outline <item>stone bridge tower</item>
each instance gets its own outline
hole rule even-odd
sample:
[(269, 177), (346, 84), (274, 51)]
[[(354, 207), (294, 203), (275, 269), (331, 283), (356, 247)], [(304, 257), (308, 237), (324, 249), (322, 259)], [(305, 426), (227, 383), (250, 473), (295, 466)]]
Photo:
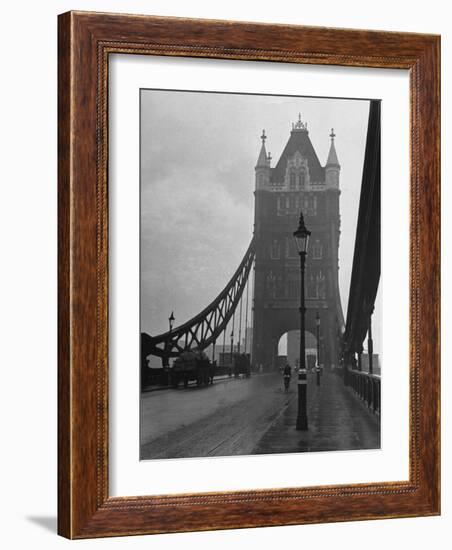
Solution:
[(261, 364), (268, 370), (275, 367), (280, 336), (291, 330), (299, 330), (300, 280), (300, 264), (293, 233), (297, 227), (300, 210), (302, 210), (306, 225), (311, 232), (308, 254), (306, 260), (306, 330), (316, 335), (315, 318), (318, 310), (321, 318), (321, 335), (324, 353), (322, 362), (327, 366), (338, 364), (339, 348), (339, 336), (345, 327), (338, 285), (338, 253), (340, 232), (339, 189), (340, 168), (334, 144), (335, 135), (333, 129), (330, 135), (331, 143), (326, 166), (321, 165), (310, 139), (307, 124), (303, 123), (300, 114), (298, 121), (293, 124), (289, 139), (276, 165), (271, 167), (271, 157), (266, 151), (264, 130), (261, 137), (262, 144), (255, 170), (255, 210), (254, 231), (256, 247), (254, 297), (253, 353), (252, 358), (254, 365)]

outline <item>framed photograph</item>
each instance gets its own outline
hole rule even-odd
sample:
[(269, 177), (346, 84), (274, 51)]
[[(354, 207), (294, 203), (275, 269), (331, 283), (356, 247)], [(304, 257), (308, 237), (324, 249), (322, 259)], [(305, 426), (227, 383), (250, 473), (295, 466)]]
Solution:
[(83, 12), (59, 15), (59, 386), (59, 533), (68, 539), (431, 515), (440, 514), (439, 189), (439, 36)]

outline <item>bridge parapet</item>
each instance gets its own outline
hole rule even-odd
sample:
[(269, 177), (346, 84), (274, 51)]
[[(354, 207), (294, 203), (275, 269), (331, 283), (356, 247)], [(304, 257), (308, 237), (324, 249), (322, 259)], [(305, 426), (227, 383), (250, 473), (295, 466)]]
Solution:
[(381, 378), (377, 375), (353, 369), (347, 371), (348, 380), (348, 384), (357, 395), (367, 406), (372, 412), (379, 415), (381, 410)]

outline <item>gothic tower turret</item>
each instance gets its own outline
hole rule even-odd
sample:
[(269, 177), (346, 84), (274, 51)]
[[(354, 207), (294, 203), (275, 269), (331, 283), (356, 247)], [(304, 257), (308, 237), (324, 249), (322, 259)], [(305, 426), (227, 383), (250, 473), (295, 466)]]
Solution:
[(270, 166), (271, 158), (270, 154), (267, 155), (265, 144), (267, 137), (265, 134), (265, 130), (263, 130), (261, 136), (262, 144), (260, 152), (257, 163), (255, 167), (255, 178), (256, 180), (255, 189), (258, 190), (268, 189), (270, 180), (270, 174), (271, 170)]
[(337, 155), (334, 142), (336, 135), (332, 127), (330, 136), (331, 140), (330, 148), (326, 165), (325, 166), (325, 179), (326, 187), (332, 189), (339, 189), (339, 185), (340, 165), (338, 161)]

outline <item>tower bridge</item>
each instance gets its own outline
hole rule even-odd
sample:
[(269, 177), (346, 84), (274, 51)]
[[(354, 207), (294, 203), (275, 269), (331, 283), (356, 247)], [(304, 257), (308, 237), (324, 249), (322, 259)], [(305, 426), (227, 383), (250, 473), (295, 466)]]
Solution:
[[(213, 454), (254, 454), (274, 452), (376, 448), (380, 446), (380, 378), (373, 352), (372, 315), (380, 278), (380, 102), (371, 100), (347, 316), (344, 320), (338, 282), (340, 231), (340, 183), (341, 167), (336, 150), (334, 129), (329, 133), (329, 152), (324, 165), (320, 160), (309, 137), (308, 125), (300, 116), (293, 125), (281, 155), (275, 164), (266, 149), (267, 134), (263, 130), (255, 171), (255, 190), (254, 227), (249, 246), (230, 281), (208, 306), (188, 321), (159, 335), (141, 334), (141, 366), (146, 368), (149, 355), (158, 356), (164, 366), (188, 350), (212, 351), (212, 358), (228, 356), (225, 345), (228, 340), (231, 359), (234, 350), (239, 350), (251, 360), (252, 371), (262, 374), (245, 381), (223, 381), (207, 392), (202, 407), (194, 408), (189, 390), (151, 398), (143, 392), (141, 444), (142, 458), (189, 456), (205, 456)], [(278, 342), (283, 334), (300, 329), (300, 264), (293, 236), (301, 212), (311, 232), (305, 279), (306, 332), (315, 334), (319, 318), (321, 323), (320, 348), (324, 372), (322, 385), (316, 385), (312, 376), (307, 376), (309, 428), (302, 439), (294, 427), (296, 403), (294, 388), (287, 397), (275, 391), (281, 376), (277, 371)], [(159, 412), (159, 436), (149, 430), (148, 416)], [(172, 445), (163, 429), (177, 434)], [(363, 361), (364, 342), (367, 337), (368, 361)], [(280, 419), (269, 424), (267, 418)]]

